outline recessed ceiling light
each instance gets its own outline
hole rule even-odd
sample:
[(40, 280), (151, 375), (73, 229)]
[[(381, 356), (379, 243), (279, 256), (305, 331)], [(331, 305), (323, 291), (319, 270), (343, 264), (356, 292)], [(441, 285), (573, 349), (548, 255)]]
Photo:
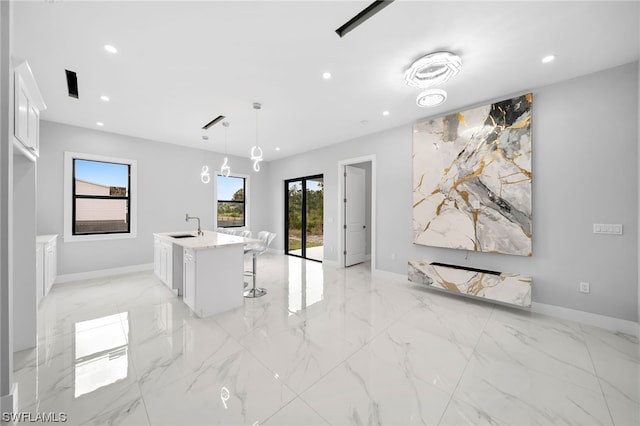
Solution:
[(207, 140), (210, 138), (206, 135), (204, 135), (203, 134), (202, 139), (206, 141)]
[(542, 58), (542, 63), (548, 63), (552, 62), (555, 58), (555, 55), (548, 55)]
[(100, 96), (100, 98), (102, 101), (109, 102), (110, 100), (111, 99), (107, 96), (105, 95), (101, 95), (103, 96)]
[(332, 76), (333, 75), (329, 72), (324, 72), (322, 75), (323, 79), (327, 79), (327, 80), (331, 78)]
[(390, 113), (390, 112), (386, 110), (382, 112), (383, 117), (384, 116), (388, 116)]
[(104, 123), (102, 122), (96, 122), (96, 125), (100, 127), (104, 126)]
[(412, 87), (423, 88), (427, 88), (445, 83), (459, 73), (461, 69), (461, 58), (453, 53), (443, 51), (441, 52), (435, 52), (422, 57), (415, 61), (405, 73), (404, 77), (407, 84)]
[(445, 102), (447, 98), (447, 92), (441, 89), (431, 89), (423, 92), (419, 94), (416, 100), (417, 105), (421, 107), (433, 107), (441, 104)]
[(275, 149), (276, 151), (280, 151), (280, 147), (276, 147)]
[(119, 51), (118, 50), (115, 46), (109, 44), (105, 44), (104, 47), (105, 50), (110, 53), (115, 54)]

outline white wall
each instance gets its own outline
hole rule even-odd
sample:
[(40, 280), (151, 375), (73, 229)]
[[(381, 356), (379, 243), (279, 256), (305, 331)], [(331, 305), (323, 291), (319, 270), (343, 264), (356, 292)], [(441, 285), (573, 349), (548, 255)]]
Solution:
[[(412, 203), (411, 180), (412, 128), (410, 124), (271, 163), (271, 199), (275, 201), (272, 228), (283, 236), (283, 180), (291, 177), (324, 173), (325, 182), (325, 258), (337, 261), (336, 247), (338, 235), (337, 165), (340, 160), (375, 154), (377, 159), (377, 191), (376, 256), (377, 269), (406, 275), (408, 259), (419, 259), (445, 262), (502, 271), (528, 274), (533, 277), (533, 301), (634, 321), (638, 319), (638, 82), (638, 63), (634, 63), (534, 90), (533, 133), (533, 257), (524, 257), (472, 252), (412, 245)], [(592, 223), (623, 223), (624, 236), (593, 235)], [(578, 292), (579, 281), (590, 281), (591, 293), (586, 295)], [(283, 239), (278, 238), (275, 247), (283, 248)], [(508, 98), (508, 94), (486, 102)]]
[(12, 3), (3, 1), (0, 4), (0, 412), (10, 411), (13, 407), (13, 398), (12, 391), (13, 379), (12, 304), (12, 209), (11, 204), (13, 185), (13, 173), (12, 169), (13, 161), (12, 143), (13, 119), (11, 56), (12, 52)]
[[(63, 186), (64, 152), (69, 151), (137, 160), (138, 192), (138, 236), (134, 239), (86, 242), (58, 242), (58, 274), (62, 275), (153, 263), (153, 232), (186, 231), (195, 231), (195, 222), (185, 223), (185, 213), (201, 218), (202, 228), (211, 230), (215, 227), (213, 220), (215, 205), (213, 181), (205, 185), (199, 180), (203, 164), (208, 165), (213, 179), (213, 170), (218, 170), (223, 160), (222, 155), (206, 151), (56, 123), (43, 121), (41, 125), (40, 158), (38, 162), (38, 187), (37, 234), (63, 234)], [(230, 157), (231, 172), (250, 175), (251, 217), (250, 229), (254, 231), (265, 229), (270, 222), (268, 203), (267, 179), (258, 177), (269, 174), (269, 164), (262, 163), (260, 174), (253, 172), (250, 159)]]

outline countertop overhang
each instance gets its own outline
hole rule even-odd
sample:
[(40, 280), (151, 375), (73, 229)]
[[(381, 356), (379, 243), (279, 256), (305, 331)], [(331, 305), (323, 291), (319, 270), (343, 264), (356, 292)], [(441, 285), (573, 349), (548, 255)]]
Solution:
[[(204, 235), (198, 237), (197, 232), (189, 232), (179, 231), (177, 232), (172, 232), (154, 233), (154, 235), (164, 240), (183, 247), (191, 249), (205, 249), (243, 245), (254, 242), (256, 240), (213, 231), (203, 231)], [(193, 235), (193, 237), (183, 238), (174, 238), (174, 236), (185, 235), (188, 234)]]

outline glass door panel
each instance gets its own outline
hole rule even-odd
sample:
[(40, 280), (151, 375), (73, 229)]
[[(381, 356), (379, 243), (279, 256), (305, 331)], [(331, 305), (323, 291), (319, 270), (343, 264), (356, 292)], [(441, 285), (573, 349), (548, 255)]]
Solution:
[(306, 215), (305, 252), (305, 257), (311, 259), (321, 261), (323, 260), (323, 177), (306, 179), (306, 200), (305, 211)]
[(302, 179), (295, 181), (289, 181), (286, 183), (287, 197), (286, 203), (287, 225), (287, 234), (286, 238), (287, 242), (287, 253), (302, 256), (302, 245), (303, 229), (302, 224), (303, 200)]
[(285, 228), (286, 232), (285, 241), (285, 250), (287, 254), (318, 261), (323, 261), (323, 175), (319, 175), (287, 180), (285, 183)]

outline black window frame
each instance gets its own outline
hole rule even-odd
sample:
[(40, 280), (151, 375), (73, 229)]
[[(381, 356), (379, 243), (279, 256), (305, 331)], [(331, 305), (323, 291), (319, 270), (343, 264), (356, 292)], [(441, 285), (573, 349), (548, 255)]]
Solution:
[[(122, 163), (110, 161), (105, 161), (89, 159), (78, 157), (72, 157), (72, 177), (71, 181), (72, 189), (72, 198), (71, 207), (72, 211), (71, 234), (73, 236), (101, 235), (122, 234), (131, 234), (131, 173), (132, 165), (128, 163)], [(84, 195), (76, 193), (76, 161), (83, 161), (99, 163), (104, 163), (120, 165), (127, 167), (127, 189), (126, 196), (114, 196)], [(126, 221), (127, 229), (120, 231), (90, 232), (77, 232), (76, 227), (76, 199), (96, 199), (119, 200), (126, 200)]]
[[(216, 186), (217, 190), (216, 199), (216, 228), (241, 228), (247, 226), (247, 190), (246, 192), (247, 177), (230, 174), (229, 176), (224, 176), (220, 174), (217, 174), (216, 179)], [(220, 186), (218, 180), (219, 177), (230, 178), (242, 179), (243, 201), (231, 200), (221, 200), (219, 196), (220, 191), (219, 190)], [(228, 225), (224, 226), (220, 225), (219, 205), (221, 202), (225, 203), (242, 205), (242, 210), (243, 214), (242, 219), (242, 225)]]

